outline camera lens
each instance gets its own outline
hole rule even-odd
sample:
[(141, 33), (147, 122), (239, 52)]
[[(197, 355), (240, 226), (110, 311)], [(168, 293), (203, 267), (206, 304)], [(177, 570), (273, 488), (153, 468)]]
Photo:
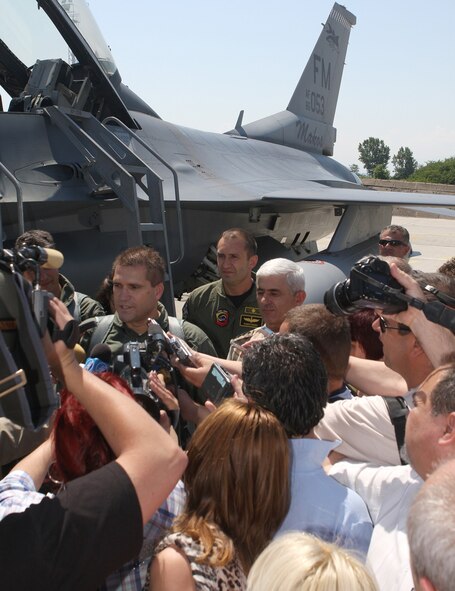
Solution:
[(353, 314), (357, 309), (351, 301), (348, 294), (349, 280), (345, 280), (345, 281), (337, 283), (325, 292), (324, 297), (324, 303), (327, 309), (333, 314), (339, 316)]

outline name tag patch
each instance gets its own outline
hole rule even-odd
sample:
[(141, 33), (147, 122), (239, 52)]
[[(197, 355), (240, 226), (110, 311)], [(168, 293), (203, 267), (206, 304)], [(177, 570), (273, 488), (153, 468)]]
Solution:
[(251, 306), (247, 306), (244, 310), (240, 317), (240, 326), (243, 327), (252, 329), (261, 326), (262, 322), (262, 318), (261, 317), (259, 308)]

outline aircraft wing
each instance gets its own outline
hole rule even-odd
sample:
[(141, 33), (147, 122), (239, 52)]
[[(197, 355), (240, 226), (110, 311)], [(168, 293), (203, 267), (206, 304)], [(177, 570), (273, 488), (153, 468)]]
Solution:
[(415, 211), (424, 213), (428, 215), (429, 214), (436, 216), (455, 217), (455, 210), (453, 209), (442, 208), (434, 207), (421, 207), (417, 206), (413, 207), (402, 206), (402, 209), (411, 211), (415, 212)]
[(442, 207), (455, 207), (455, 195), (426, 193), (417, 193), (384, 191), (380, 191), (344, 186), (339, 188), (322, 184), (319, 186), (309, 187), (305, 186), (303, 190), (295, 189), (287, 189), (282, 191), (278, 190), (267, 193), (262, 196), (263, 201), (285, 200), (292, 201), (311, 201), (326, 202), (336, 204), (392, 205)]

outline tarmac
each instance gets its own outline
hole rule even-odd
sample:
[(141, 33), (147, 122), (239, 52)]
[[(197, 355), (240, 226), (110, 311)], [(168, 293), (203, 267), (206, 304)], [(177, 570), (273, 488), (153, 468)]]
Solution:
[[(448, 259), (455, 256), (455, 218), (439, 217), (424, 217), (421, 212), (417, 217), (412, 216), (394, 215), (390, 223), (403, 226), (409, 231), (412, 248), (412, 254), (409, 260), (410, 265), (415, 269), (427, 272), (434, 272)], [(331, 234), (318, 241), (318, 247), (320, 251), (330, 243)]]
[(447, 260), (455, 255), (455, 218), (433, 218), (413, 217), (393, 216), (392, 223), (404, 226), (409, 230), (413, 253), (409, 261), (413, 268), (427, 272), (434, 272)]

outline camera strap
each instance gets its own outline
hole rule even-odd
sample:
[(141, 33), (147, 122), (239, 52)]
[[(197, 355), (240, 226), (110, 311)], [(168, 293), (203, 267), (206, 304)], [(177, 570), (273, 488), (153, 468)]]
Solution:
[(406, 422), (409, 411), (409, 409), (403, 397), (397, 397), (383, 396), (384, 402), (385, 402), (390, 419), (394, 428), (396, 441), (399, 453), (401, 464), (405, 466), (408, 462), (405, 461), (402, 454), (402, 450), (404, 446), (405, 438), (405, 430)]
[(77, 321), (74, 318), (65, 324), (64, 328), (60, 330), (55, 327), (52, 336), (52, 341), (55, 342), (62, 340), (69, 349), (73, 349), (76, 344), (78, 343), (80, 334)]
[(423, 290), (430, 293), (436, 297), (439, 301), (448, 306), (455, 308), (455, 299), (447, 294), (442, 292), (433, 286), (431, 285), (426, 285)]

